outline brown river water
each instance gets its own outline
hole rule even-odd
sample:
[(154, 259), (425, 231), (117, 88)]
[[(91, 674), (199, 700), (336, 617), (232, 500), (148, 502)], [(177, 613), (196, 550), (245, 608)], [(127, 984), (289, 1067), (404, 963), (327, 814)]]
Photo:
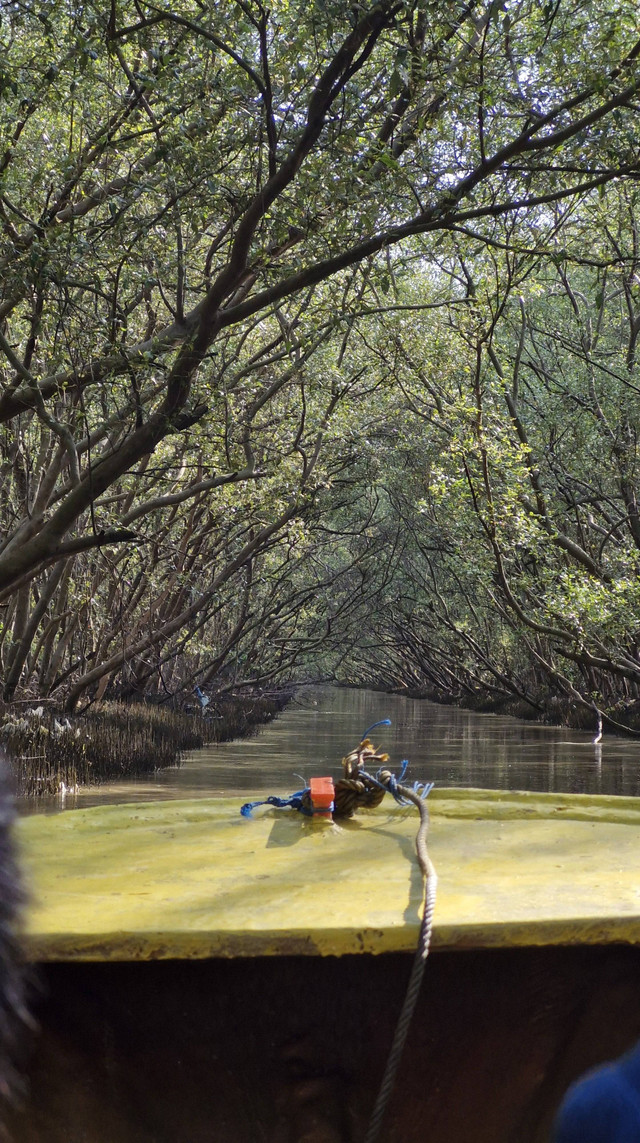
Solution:
[(130, 780), (114, 782), (21, 805), (22, 812), (50, 812), (99, 805), (151, 800), (238, 795), (239, 802), (273, 794), (286, 795), (306, 784), (311, 777), (327, 774), (339, 777), (341, 757), (353, 748), (371, 724), (386, 717), (392, 719), (392, 727), (378, 727), (372, 734), (373, 741), (391, 755), (391, 768), (397, 772), (404, 757), (410, 762), (406, 780), (434, 781), (438, 785), (640, 796), (640, 740), (606, 735), (601, 745), (593, 745), (591, 733), (546, 726), (502, 716), (479, 714), (415, 699), (364, 690), (311, 687), (300, 691), (296, 699), (274, 720), (262, 727), (253, 737), (208, 747), (186, 754), (180, 766)]

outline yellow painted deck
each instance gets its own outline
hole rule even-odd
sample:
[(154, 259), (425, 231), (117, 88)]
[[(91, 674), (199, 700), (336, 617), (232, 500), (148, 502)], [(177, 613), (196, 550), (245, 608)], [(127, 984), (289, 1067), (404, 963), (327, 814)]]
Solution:
[[(22, 819), (18, 830), (31, 901), (25, 923), (26, 952), (33, 960), (132, 960), (302, 954), (334, 955), (407, 951), (416, 947), (422, 884), (413, 851), (418, 815), (386, 800), (381, 807), (338, 825), (313, 822), (292, 811), (258, 809), (250, 821), (239, 817), (240, 798), (111, 806)], [(430, 794), (430, 852), (440, 876), (433, 945), (437, 948), (495, 948), (573, 944), (640, 943), (640, 799), (446, 789)]]

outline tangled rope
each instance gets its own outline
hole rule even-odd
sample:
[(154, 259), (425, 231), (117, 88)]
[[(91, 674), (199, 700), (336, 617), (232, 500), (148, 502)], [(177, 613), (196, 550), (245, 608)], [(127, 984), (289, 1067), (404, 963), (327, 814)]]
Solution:
[[(431, 942), (437, 883), (437, 875), (427, 849), (429, 817), (425, 799), (434, 785), (415, 783), (411, 788), (402, 783), (408, 764), (403, 762), (399, 780), (386, 766), (389, 760), (388, 754), (378, 752), (367, 736), (377, 726), (390, 725), (390, 720), (385, 719), (368, 728), (358, 746), (342, 760), (344, 776), (335, 783), (335, 794), (332, 811), (334, 818), (351, 817), (357, 810), (375, 808), (389, 792), (400, 805), (414, 804), (419, 811), (420, 820), (415, 846), (423, 881), (423, 911), (418, 942), (406, 991), (383, 1076), (363, 1143), (377, 1143), (389, 1100), (392, 1093), (409, 1029), (418, 999)], [(309, 786), (286, 798), (274, 797), (243, 805), (240, 813), (249, 818), (253, 809), (261, 805), (295, 808), (309, 817), (315, 813)], [(374, 766), (379, 766), (374, 775), (369, 770)]]

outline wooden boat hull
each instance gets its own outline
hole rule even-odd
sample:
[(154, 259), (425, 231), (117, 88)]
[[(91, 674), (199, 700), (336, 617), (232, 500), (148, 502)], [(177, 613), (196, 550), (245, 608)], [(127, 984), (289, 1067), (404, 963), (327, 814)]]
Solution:
[[(416, 938), (421, 887), (412, 856), (413, 816), (382, 808), (339, 831), (272, 812), (252, 822), (236, 821), (237, 804), (217, 802), (111, 807), (22, 822), (24, 856), (32, 887), (32, 905), (26, 921), (25, 948), (37, 965), (41, 994), (35, 1005), (41, 1028), (26, 1066), (29, 1094), (10, 1126), (16, 1143), (358, 1143), (364, 1134), (400, 1010)], [(431, 849), (441, 879), (433, 949), (382, 1139), (395, 1143), (547, 1143), (552, 1115), (568, 1083), (589, 1066), (624, 1051), (640, 1034), (639, 808), (636, 800), (442, 791), (433, 799)]]
[[(41, 1029), (29, 1066), (27, 1103), (11, 1124), (14, 1143), (300, 1143), (358, 1143), (362, 1138), (390, 1044), (411, 960), (409, 954), (362, 955), (339, 958), (252, 958), (136, 963), (47, 964), (38, 978), (45, 994), (36, 1009)], [(627, 1048), (640, 1034), (640, 949), (614, 946), (435, 952), (430, 962), (382, 1138), (392, 1143), (547, 1143), (550, 1119), (567, 1085), (586, 1068)]]
[[(20, 823), (24, 864), (32, 891), (25, 935), (27, 954), (34, 960), (115, 960), (274, 955), (334, 955), (412, 951), (416, 946), (423, 885), (414, 850), (417, 817), (414, 807), (400, 808), (390, 801), (341, 824), (315, 822), (291, 810), (258, 811), (254, 820), (240, 818), (238, 799), (207, 799), (114, 806), (27, 818)], [(440, 879), (433, 945), (443, 949), (640, 941), (640, 798), (439, 789), (429, 796), (431, 823), (429, 846)]]

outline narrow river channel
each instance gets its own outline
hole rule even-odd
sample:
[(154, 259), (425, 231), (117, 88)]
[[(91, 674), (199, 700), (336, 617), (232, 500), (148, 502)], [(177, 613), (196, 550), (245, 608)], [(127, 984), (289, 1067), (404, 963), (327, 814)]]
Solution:
[(79, 793), (22, 804), (22, 812), (53, 812), (102, 804), (162, 799), (235, 795), (245, 801), (273, 793), (286, 794), (300, 788), (309, 778), (327, 773), (338, 777), (341, 757), (359, 741), (366, 728), (381, 718), (391, 718), (392, 727), (378, 727), (371, 737), (390, 754), (392, 768), (397, 771), (403, 758), (409, 758), (408, 780), (433, 780), (438, 786), (465, 786), (559, 792), (580, 792), (640, 796), (640, 741), (606, 736), (601, 746), (594, 746), (591, 733), (545, 726), (500, 716), (478, 714), (415, 699), (369, 691), (321, 687), (304, 689), (280, 715), (250, 738), (201, 749), (186, 755), (180, 766), (139, 778), (82, 789)]

